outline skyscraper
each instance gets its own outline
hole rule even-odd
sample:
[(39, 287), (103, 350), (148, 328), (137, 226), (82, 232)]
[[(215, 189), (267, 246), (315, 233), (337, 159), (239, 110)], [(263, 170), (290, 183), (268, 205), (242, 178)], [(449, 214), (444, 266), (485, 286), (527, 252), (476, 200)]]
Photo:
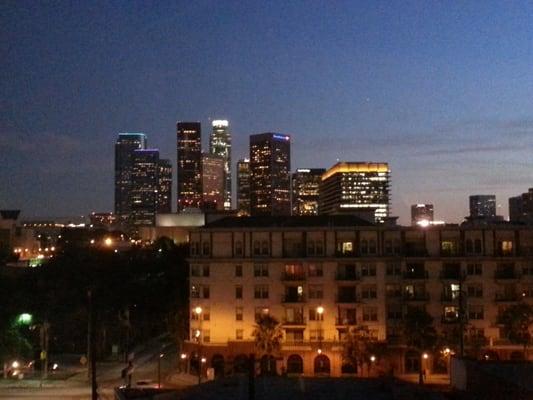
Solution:
[(264, 133), (250, 136), (250, 166), (251, 178), (250, 183), (251, 193), (250, 197), (251, 203), (251, 215), (290, 215), (291, 210), (290, 201), (290, 136), (277, 133)]
[(411, 225), (415, 226), (418, 225), (427, 225), (434, 220), (434, 209), (433, 204), (416, 204), (411, 206)]
[(528, 190), (529, 191), (517, 196), (509, 198), (509, 218), (511, 222), (527, 223), (530, 224), (533, 222), (533, 187)]
[(245, 158), (238, 161), (237, 166), (237, 208), (239, 216), (249, 216), (251, 212), (250, 209), (250, 166), (249, 159)]
[(232, 201), (232, 186), (231, 163), (231, 135), (229, 129), (229, 125), (227, 120), (212, 120), (212, 131), (210, 137), (210, 153), (222, 158), (224, 162), (224, 177), (223, 208), (227, 210), (231, 209)]
[(177, 122), (177, 210), (180, 212), (187, 208), (200, 208), (202, 200), (202, 187), (201, 164), (202, 160), (201, 149), (201, 124), (197, 122)]
[(219, 156), (211, 154), (203, 153), (202, 156), (202, 175), (203, 195), (202, 208), (205, 210), (224, 210), (224, 186), (225, 180), (224, 167), (225, 167), (223, 158)]
[(372, 213), (376, 222), (383, 222), (385, 218), (389, 216), (390, 204), (389, 192), (390, 182), (390, 171), (387, 163), (356, 162), (339, 162), (322, 175), (320, 187), (319, 202), (319, 214), (356, 213)]
[(171, 213), (172, 209), (172, 165), (170, 160), (166, 159), (160, 159), (158, 166), (158, 176), (157, 209), (157, 213)]
[(473, 195), (469, 197), (470, 218), (492, 218), (496, 217), (496, 195)]
[(326, 170), (322, 168), (315, 168), (313, 169), (298, 169), (291, 175), (292, 199), (292, 215), (318, 215), (319, 189), (322, 175)]
[(115, 214), (121, 219), (128, 219), (130, 212), (132, 183), (133, 155), (134, 150), (146, 148), (146, 135), (143, 133), (120, 133), (115, 144)]
[(133, 151), (132, 159), (133, 159), (131, 200), (131, 220), (134, 225), (153, 225), (155, 222), (155, 218), (157, 206), (158, 184), (159, 160), (159, 151), (156, 149), (139, 149)]

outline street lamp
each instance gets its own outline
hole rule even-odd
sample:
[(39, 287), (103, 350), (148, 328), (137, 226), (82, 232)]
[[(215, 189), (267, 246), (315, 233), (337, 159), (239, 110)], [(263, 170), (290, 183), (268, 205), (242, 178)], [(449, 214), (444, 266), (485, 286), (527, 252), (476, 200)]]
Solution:
[(200, 306), (196, 306), (198, 307), (195, 307), (194, 312), (196, 314), (199, 321), (199, 328), (196, 332), (196, 336), (198, 343), (198, 384), (201, 384), (202, 367), (201, 356), (200, 358), (201, 348), (201, 343), (202, 339), (201, 335), (202, 325), (202, 320), (201, 315), (203, 310)]
[(161, 360), (164, 356), (166, 354), (162, 353), (160, 353), (158, 359), (158, 387), (160, 390), (161, 386)]
[(323, 337), (322, 330), (322, 324), (324, 311), (324, 307), (319, 305), (316, 309), (317, 316), (318, 322), (318, 335), (319, 345), (318, 354), (322, 354), (322, 348), (321, 350), (322, 344), (322, 335)]

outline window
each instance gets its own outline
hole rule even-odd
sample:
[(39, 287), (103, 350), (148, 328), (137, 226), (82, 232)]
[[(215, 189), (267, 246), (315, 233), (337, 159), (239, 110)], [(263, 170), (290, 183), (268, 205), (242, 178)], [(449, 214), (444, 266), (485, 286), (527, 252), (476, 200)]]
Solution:
[(254, 277), (267, 277), (269, 276), (268, 271), (268, 265), (266, 264), (254, 264)]
[(533, 276), (533, 263), (528, 263), (530, 264), (523, 265), (522, 268), (522, 274), (528, 276)]
[(311, 277), (322, 277), (323, 275), (323, 268), (322, 264), (309, 264), (308, 267), (308, 276)]
[(190, 294), (191, 298), (200, 298), (200, 289), (199, 285), (193, 284), (192, 283)]
[(466, 253), (473, 253), (473, 243), (471, 239), (466, 239), (465, 244), (465, 249)]
[(210, 311), (208, 307), (203, 307), (202, 313), (201, 314), (203, 318), (204, 321), (209, 321), (210, 319)]
[(402, 274), (401, 271), (401, 263), (387, 263), (386, 266), (386, 275), (389, 276), (399, 276)]
[(315, 254), (318, 255), (323, 255), (324, 253), (323, 245), (322, 241), (316, 241), (315, 244)]
[(386, 287), (386, 297), (389, 298), (397, 298), (401, 297), (402, 293), (401, 286), (400, 284), (387, 284)]
[(376, 276), (376, 265), (372, 263), (373, 264), (371, 264), (366, 263), (361, 265), (361, 274), (363, 277), (366, 276)]
[(312, 321), (323, 321), (323, 313), (318, 313), (316, 308), (310, 308), (309, 311), (309, 320)]
[(289, 307), (285, 309), (285, 322), (288, 323), (299, 324), (303, 324), (304, 322), (304, 313), (303, 308), (299, 307)]
[(205, 285), (203, 285), (202, 288), (202, 298), (207, 299), (211, 298), (210, 297), (210, 291), (209, 286)]
[(481, 239), (475, 239), (474, 242), (474, 253), (479, 254), (483, 253), (482, 252), (482, 243)]
[(482, 275), (482, 265), (478, 263), (471, 263), (467, 265), (467, 275)]
[(339, 317), (337, 323), (343, 325), (352, 325), (356, 324), (356, 309), (354, 308), (340, 308), (339, 311)]
[(384, 253), (387, 255), (393, 254), (393, 251), (392, 240), (389, 239), (384, 241)]
[(210, 342), (210, 330), (203, 330), (203, 342), (208, 343)]
[(364, 255), (368, 254), (368, 241), (366, 239), (362, 239), (361, 242), (361, 246), (360, 251), (362, 255)]
[(370, 239), (369, 242), (368, 253), (371, 254), (376, 254), (377, 250), (376, 245), (376, 241), (374, 239)]
[(202, 247), (203, 256), (204, 255), (209, 255), (210, 253), (210, 243), (208, 242), (203, 242)]
[(209, 265), (203, 265), (202, 270), (202, 276), (205, 277), (209, 277), (210, 275), (210, 269)]
[(191, 287), (191, 298), (200, 298), (209, 299), (210, 295), (209, 286), (207, 285), (202, 285), (192, 284)]
[(243, 340), (243, 329), (237, 329), (236, 332), (236, 336), (235, 334), (236, 340)]
[(240, 241), (236, 241), (235, 244), (235, 255), (238, 256), (242, 256), (243, 254), (243, 249), (242, 242)]
[(286, 329), (286, 331), (285, 338), (287, 342), (303, 342), (304, 338), (303, 332), (305, 332), (301, 329)]
[(368, 321), (376, 321), (378, 320), (377, 313), (377, 307), (363, 307), (363, 321), (367, 322)]
[(441, 254), (444, 255), (456, 255), (457, 253), (457, 245), (456, 241), (452, 240), (443, 240), (441, 243)]
[(315, 253), (315, 242), (313, 241), (308, 241), (307, 246), (307, 254), (310, 255), (314, 255)]
[(376, 299), (377, 297), (377, 290), (376, 285), (363, 285), (362, 288), (361, 293), (361, 297), (364, 299)]
[(243, 319), (243, 307), (236, 307), (236, 311), (235, 316), (236, 321), (242, 321)]
[(269, 294), (268, 285), (256, 285), (254, 288), (254, 298), (257, 299), (267, 299), (269, 298)]
[(458, 319), (459, 317), (459, 307), (455, 306), (447, 306), (445, 307), (444, 308), (444, 320), (449, 321), (453, 321)]
[(191, 267), (191, 276), (194, 277), (200, 277), (201, 275), (201, 266), (197, 264), (192, 264)]
[(242, 265), (235, 265), (235, 277), (241, 277), (243, 276), (243, 272)]
[(483, 297), (483, 288), (482, 284), (477, 284), (473, 285), (473, 284), (467, 286), (467, 296), (470, 297), (479, 298)]
[(337, 252), (343, 255), (352, 255), (354, 252), (354, 245), (353, 241), (342, 241), (337, 243)]
[(191, 255), (199, 255), (200, 253), (200, 243), (195, 241), (191, 243), (191, 251), (190, 249)]
[(243, 290), (242, 286), (239, 285), (235, 287), (235, 298), (238, 299), (242, 299), (243, 297)]
[(468, 316), (470, 320), (483, 320), (484, 318), (484, 313), (483, 306), (481, 305), (472, 305), (468, 307)]
[(500, 255), (512, 255), (513, 251), (513, 242), (509, 240), (505, 240), (499, 242), (498, 250)]
[(309, 285), (308, 289), (309, 291), (309, 298), (312, 299), (322, 299), (323, 297), (323, 285)]
[(522, 297), (525, 298), (533, 298), (533, 285), (529, 285), (531, 286), (524, 286), (523, 290), (521, 293)]
[(263, 317), (262, 316), (269, 314), (269, 308), (265, 307), (256, 307), (255, 310), (254, 317), (256, 322), (261, 321), (259, 320)]
[(268, 241), (262, 241), (261, 248), (261, 254), (264, 255), (268, 255), (269, 253), (269, 245)]
[(261, 253), (260, 242), (256, 240), (256, 241), (253, 242), (253, 254), (256, 255), (260, 255)]
[(315, 340), (324, 340), (324, 330), (322, 329), (312, 329), (309, 331), (310, 333), (309, 339), (312, 341)]
[(394, 304), (396, 305), (389, 305), (387, 308), (387, 319), (392, 320), (401, 320), (403, 314), (401, 305)]

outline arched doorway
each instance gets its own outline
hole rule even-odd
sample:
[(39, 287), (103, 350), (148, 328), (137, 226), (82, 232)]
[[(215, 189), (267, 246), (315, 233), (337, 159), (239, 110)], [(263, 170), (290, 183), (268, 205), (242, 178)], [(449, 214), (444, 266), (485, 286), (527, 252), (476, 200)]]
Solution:
[(261, 375), (263, 375), (272, 376), (277, 375), (276, 365), (276, 361), (273, 355), (265, 355), (261, 357), (260, 362), (260, 367)]
[(513, 351), (510, 355), (510, 360), (511, 360), (515, 361), (524, 360), (524, 353), (519, 351)]
[(221, 354), (216, 354), (212, 357), (211, 362), (211, 366), (214, 370), (215, 379), (216, 378), (225, 376), (224, 375), (224, 358)]
[(299, 355), (293, 354), (288, 357), (287, 362), (287, 373), (298, 374), (299, 374), (303, 373), (303, 360)]
[(314, 373), (318, 375), (329, 375), (330, 373), (330, 362), (329, 358), (325, 355), (321, 354), (316, 357), (315, 356), (314, 365)]
[(248, 358), (247, 356), (243, 354), (239, 354), (234, 358), (233, 363), (233, 372), (236, 373), (247, 373), (248, 371)]
[(405, 373), (418, 373), (420, 370), (420, 355), (417, 351), (411, 350), (405, 354), (405, 363), (404, 370), (405, 368)]

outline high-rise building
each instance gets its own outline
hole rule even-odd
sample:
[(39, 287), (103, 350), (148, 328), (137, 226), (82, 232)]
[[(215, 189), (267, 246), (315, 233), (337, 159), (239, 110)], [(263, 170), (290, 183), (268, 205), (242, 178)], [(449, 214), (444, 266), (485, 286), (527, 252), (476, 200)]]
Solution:
[(469, 197), (470, 218), (476, 219), (477, 218), (492, 218), (496, 217), (496, 195), (473, 195)]
[(132, 181), (131, 204), (131, 222), (135, 225), (154, 225), (157, 206), (158, 184), (159, 160), (159, 150), (155, 149), (140, 149), (133, 151), (132, 159), (133, 159)]
[(200, 208), (202, 200), (202, 184), (201, 165), (202, 161), (201, 142), (201, 124), (197, 122), (177, 122), (177, 210), (180, 212), (187, 208)]
[(322, 181), (320, 185), (319, 206), (319, 214), (356, 213), (354, 214), (372, 213), (376, 222), (384, 222), (385, 218), (389, 216), (390, 206), (389, 188), (390, 184), (390, 172), (388, 163), (354, 162), (338, 162), (322, 175)]
[(416, 204), (411, 206), (411, 225), (415, 226), (418, 225), (426, 226), (434, 220), (434, 209), (433, 204)]
[(210, 137), (210, 153), (222, 158), (224, 162), (224, 189), (223, 198), (224, 196), (223, 207), (226, 210), (230, 210), (232, 205), (232, 182), (231, 159), (231, 135), (229, 129), (229, 125), (227, 120), (212, 120), (212, 131)]
[(145, 133), (120, 133), (115, 144), (115, 214), (121, 219), (127, 219), (131, 211), (130, 207), (131, 203), (132, 177), (131, 179), (133, 167), (133, 154), (134, 150), (146, 148), (147, 141)]
[(277, 133), (264, 133), (250, 136), (250, 168), (251, 176), (250, 185), (251, 215), (290, 215), (291, 211), (290, 200), (290, 136)]
[(318, 215), (319, 189), (322, 175), (325, 173), (325, 169), (319, 168), (315, 168), (311, 169), (298, 169), (291, 175), (292, 199), (292, 215)]
[(157, 209), (157, 213), (162, 214), (167, 213), (171, 213), (172, 209), (172, 164), (170, 160), (166, 159), (160, 159), (158, 167), (158, 176)]
[(249, 216), (251, 212), (250, 207), (250, 166), (249, 159), (245, 158), (238, 161), (237, 166), (237, 208), (239, 216)]
[(533, 223), (533, 188), (530, 188), (527, 192), (517, 196), (509, 198), (509, 218), (511, 222), (528, 223)]
[(225, 184), (224, 175), (224, 159), (220, 156), (204, 153), (202, 155), (202, 173), (203, 195), (202, 208), (205, 210), (224, 210), (224, 182)]

